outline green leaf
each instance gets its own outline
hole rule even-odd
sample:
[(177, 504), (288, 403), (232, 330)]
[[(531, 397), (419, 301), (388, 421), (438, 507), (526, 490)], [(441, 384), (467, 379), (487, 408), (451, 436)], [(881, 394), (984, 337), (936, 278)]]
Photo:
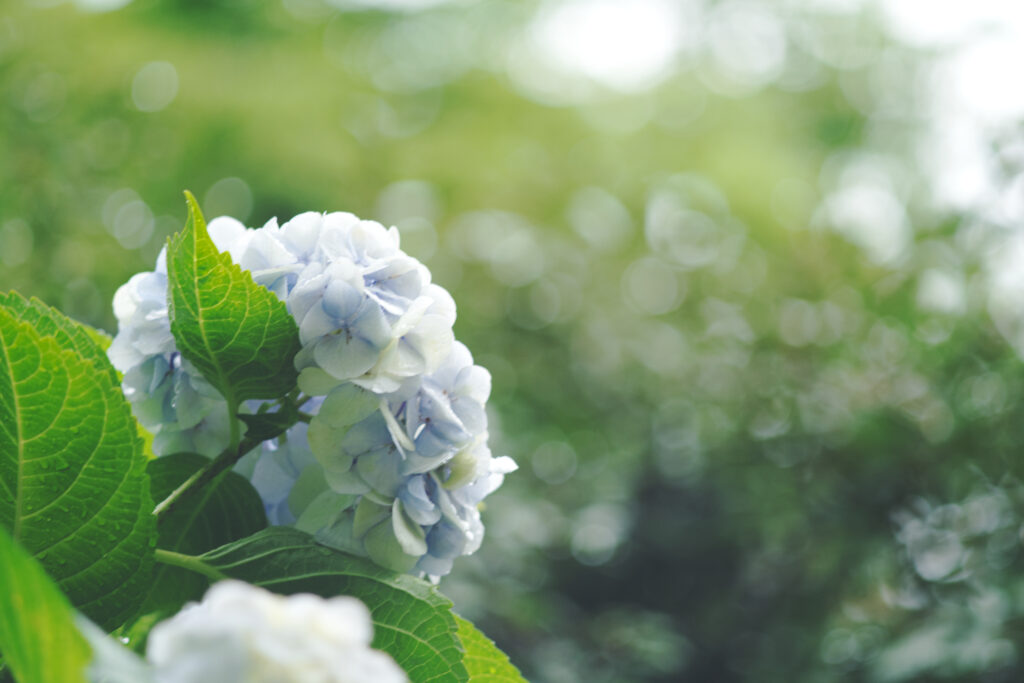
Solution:
[(91, 658), (90, 647), (75, 626), (73, 612), (66, 597), (61, 593), (39, 564), (13, 540), (6, 530), (0, 529), (0, 647), (5, 663), (21, 683), (86, 682), (85, 670)]
[(249, 273), (233, 263), (229, 255), (218, 251), (207, 231), (205, 222), (193, 195), (186, 193), (189, 217), (184, 229), (169, 240), (167, 255), (169, 283), (168, 299), (171, 330), (181, 353), (233, 404), (250, 399), (270, 399), (282, 396), (295, 387), (298, 378), (292, 359), (300, 347), (297, 327), (285, 304), (266, 288), (255, 283)]
[[(157, 547), (185, 554), (199, 554), (252, 534), (266, 527), (267, 521), (262, 500), (249, 481), (237, 473), (229, 471), (196, 494), (187, 505), (174, 507), (159, 519)], [(186, 601), (200, 599), (209, 582), (203, 576), (159, 563), (155, 570), (143, 609), (145, 613), (167, 610), (175, 611)], [(211, 462), (209, 458), (193, 453), (177, 453), (150, 461), (148, 467), (153, 497), (161, 501), (195, 473)]]
[(113, 341), (113, 337), (103, 330), (95, 328), (77, 321), (77, 325), (81, 327), (97, 346), (105, 353), (108, 351)]
[(278, 411), (273, 413), (239, 414), (238, 418), (247, 425), (246, 437), (252, 440), (261, 442), (275, 438), (281, 435), (297, 422), (299, 417), (299, 412), (292, 401), (285, 401)]
[(287, 527), (271, 527), (250, 537), (205, 554), (200, 558), (203, 563), (228, 577), (237, 578), (283, 594), (306, 592), (328, 597), (336, 595), (352, 595), (364, 602), (372, 613), (375, 631), (373, 646), (390, 654), (415, 683), (468, 680), (468, 674), (462, 662), (463, 648), (456, 634), (457, 627), (450, 602), (428, 583), (408, 575), (392, 573), (363, 558), (348, 555), (318, 544), (306, 533)]
[(510, 662), (507, 655), (497, 648), (495, 644), (469, 621), (455, 614), (458, 630), (458, 636), (465, 649), (464, 663), (473, 683), (527, 683), (519, 671)]
[(61, 348), (75, 351), (84, 359), (89, 361), (98, 371), (110, 373), (115, 386), (121, 384), (116, 371), (109, 362), (106, 353), (111, 341), (110, 337), (104, 333), (81, 323), (73, 321), (36, 298), (27, 299), (17, 292), (12, 291), (0, 296), (0, 305), (6, 308), (17, 320), (31, 324), (40, 336), (51, 336), (56, 339)]
[(8, 296), (0, 306), (0, 524), (39, 560), (76, 607), (103, 626), (114, 627), (136, 610), (150, 575), (155, 526), (142, 446), (131, 411), (121, 392), (114, 372), (99, 348), (69, 320), (47, 307)]

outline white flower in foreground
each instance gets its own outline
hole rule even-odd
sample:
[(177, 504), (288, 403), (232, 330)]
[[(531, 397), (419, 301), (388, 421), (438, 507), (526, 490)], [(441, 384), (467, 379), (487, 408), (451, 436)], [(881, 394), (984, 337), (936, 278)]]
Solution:
[(202, 602), (186, 605), (178, 614), (154, 627), (148, 639), (147, 658), (154, 667), (156, 683), (399, 683), (407, 681), (405, 674), (387, 654), (371, 649), (372, 625), (369, 611), (359, 600), (349, 597), (322, 598), (308, 593), (283, 597), (242, 582), (225, 580), (210, 588)]

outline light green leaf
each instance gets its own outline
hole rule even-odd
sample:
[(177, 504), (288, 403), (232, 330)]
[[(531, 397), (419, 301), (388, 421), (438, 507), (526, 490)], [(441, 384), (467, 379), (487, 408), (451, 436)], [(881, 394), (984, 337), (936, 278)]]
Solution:
[(61, 348), (75, 351), (84, 359), (92, 363), (97, 370), (110, 373), (115, 385), (120, 383), (116, 371), (109, 362), (105, 351), (109, 347), (111, 340), (109, 336), (98, 330), (72, 320), (36, 298), (27, 299), (17, 292), (12, 291), (0, 296), (0, 306), (4, 307), (19, 321), (30, 323), (41, 336), (53, 336)]
[(527, 683), (519, 671), (510, 662), (507, 655), (497, 648), (495, 644), (469, 621), (455, 614), (458, 630), (458, 636), (465, 649), (464, 663), (468, 671), (471, 683)]
[(69, 320), (53, 310), (6, 296), (0, 307), (0, 524), (39, 560), (76, 607), (103, 626), (116, 626), (137, 609), (150, 574), (155, 527), (142, 446), (131, 411), (101, 350)]
[(250, 537), (205, 554), (200, 558), (203, 563), (226, 576), (243, 580), (283, 594), (307, 592), (323, 596), (352, 595), (363, 601), (371, 611), (375, 630), (374, 647), (389, 653), (415, 683), (469, 680), (462, 661), (463, 651), (456, 633), (457, 626), (451, 610), (451, 602), (428, 583), (408, 575), (396, 574), (378, 567), (366, 559), (345, 554), (317, 544), (309, 534), (287, 527), (271, 527)]
[(79, 325), (99, 348), (106, 353), (109, 349), (113, 340), (112, 336), (103, 330), (95, 328), (80, 322), (76, 323)]
[(20, 683), (85, 683), (85, 669), (91, 658), (90, 647), (74, 625), (74, 615), (66, 597), (61, 593), (39, 564), (11, 538), (5, 529), (0, 528), (0, 605), (0, 650), (7, 665)]
[[(199, 554), (252, 534), (266, 527), (267, 521), (262, 500), (249, 481), (237, 473), (230, 471), (200, 491), (188, 504), (171, 509), (159, 519), (157, 547), (185, 554)], [(143, 611), (175, 610), (186, 601), (200, 599), (209, 582), (203, 576), (161, 563), (155, 568)], [(161, 501), (193, 474), (210, 463), (210, 459), (194, 453), (177, 453), (150, 461), (148, 467), (153, 497)]]
[(297, 327), (285, 304), (266, 288), (255, 283), (249, 273), (233, 263), (229, 255), (218, 251), (207, 231), (205, 222), (193, 195), (186, 193), (189, 215), (185, 228), (169, 240), (167, 256), (169, 283), (168, 299), (171, 327), (178, 349), (232, 404), (250, 399), (270, 399), (282, 396), (295, 387), (298, 378), (292, 359), (300, 347)]

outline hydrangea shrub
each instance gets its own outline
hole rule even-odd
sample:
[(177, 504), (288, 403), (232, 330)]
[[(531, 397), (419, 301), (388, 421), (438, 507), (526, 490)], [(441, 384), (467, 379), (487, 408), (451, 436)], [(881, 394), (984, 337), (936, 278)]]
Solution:
[[(188, 194), (189, 220), (161, 253), (153, 272), (139, 273), (117, 291), (113, 304), (120, 328), (113, 339), (70, 320), (42, 303), (12, 293), (0, 298), (0, 532), (0, 573), (10, 585), (39, 589), (40, 609), (26, 611), (18, 591), (0, 598), (0, 613), (13, 614), (0, 632), (0, 662), (20, 681), (51, 681), (55, 671), (81, 670), (81, 650), (67, 662), (44, 632), (65, 633), (74, 622), (92, 651), (92, 664), (75, 680), (412, 681), (522, 680), (491, 642), (454, 613), (435, 585), (459, 557), (476, 551), (484, 535), (478, 506), (516, 465), (489, 452), (486, 410), (491, 376), (454, 337), (455, 303), (420, 262), (401, 251), (398, 231), (345, 213), (308, 213), (250, 230), (228, 217), (206, 222)], [(104, 635), (100, 627), (115, 629), (139, 652), (148, 638), (145, 660)]]

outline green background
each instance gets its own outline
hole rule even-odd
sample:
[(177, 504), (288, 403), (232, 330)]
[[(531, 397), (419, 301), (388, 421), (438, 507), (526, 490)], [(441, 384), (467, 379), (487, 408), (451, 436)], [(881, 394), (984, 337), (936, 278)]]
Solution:
[[(988, 261), (1009, 229), (986, 216), (935, 209), (918, 151), (930, 113), (919, 92), (935, 57), (894, 42), (871, 11), (840, 15), (812, 3), (757, 3), (783, 30), (787, 43), (784, 70), (755, 83), (724, 74), (706, 49), (679, 55), (663, 82), (625, 93), (573, 76), (551, 81), (524, 36), (538, 9), (532, 2), (462, 2), (414, 12), (344, 11), (310, 0), (140, 0), (109, 13), (9, 0), (0, 7), (0, 287), (35, 295), (82, 321), (115, 331), (110, 302), (119, 284), (152, 264), (167, 236), (184, 224), (183, 189), (194, 191), (208, 218), (227, 213), (255, 226), (307, 210), (345, 210), (401, 227), (404, 248), (424, 261), (459, 304), (456, 334), (494, 374), (492, 447), (521, 465), (486, 506), (487, 537), (479, 554), (460, 561), (441, 589), (535, 681), (1007, 681), (1020, 679), (1024, 593), (1020, 542), (1024, 491), (1019, 481), (1024, 371), (988, 313)], [(876, 192), (847, 195), (847, 211), (906, 226), (906, 244), (885, 259), (859, 245), (832, 201), (841, 190), (866, 186)], [(1020, 171), (1000, 148), (1021, 137), (1013, 128), (991, 148), (1006, 180)], [(691, 30), (709, 36), (710, 24), (698, 16)]]

